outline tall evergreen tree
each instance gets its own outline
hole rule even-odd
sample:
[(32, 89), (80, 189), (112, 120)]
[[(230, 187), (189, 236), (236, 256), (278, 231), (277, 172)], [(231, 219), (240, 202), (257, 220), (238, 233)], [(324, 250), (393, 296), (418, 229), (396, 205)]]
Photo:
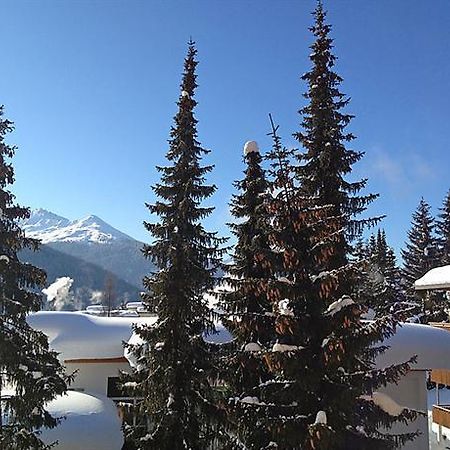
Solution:
[(336, 58), (331, 52), (332, 44), (322, 5), (319, 1), (314, 13), (315, 23), (311, 30), (316, 38), (311, 56), (313, 68), (302, 77), (310, 86), (305, 96), (310, 102), (301, 110), (303, 131), (295, 135), (307, 150), (304, 156), (294, 152), (301, 166), (292, 167), (291, 158), (282, 147), (274, 129), (274, 150), (270, 156), (274, 164), (274, 199), (270, 207), (274, 219), (273, 244), (283, 250), (283, 260), (274, 271), (280, 278), (267, 289), (267, 294), (276, 305), (285, 297), (288, 305), (276, 316), (277, 341), (267, 359), (277, 382), (268, 388), (266, 404), (279, 406), (278, 414), (268, 415), (271, 420), (272, 440), (282, 448), (327, 449), (392, 449), (415, 437), (414, 433), (395, 435), (380, 430), (380, 425), (389, 428), (393, 423), (414, 418), (414, 413), (406, 410), (398, 417), (391, 416), (374, 401), (376, 391), (388, 383), (397, 382), (409, 367), (408, 362), (381, 370), (375, 369), (375, 357), (385, 350), (378, 343), (395, 332), (397, 319), (391, 315), (370, 324), (361, 321), (361, 309), (350, 296), (355, 289), (357, 267), (349, 260), (353, 240), (358, 237), (365, 226), (376, 224), (379, 218), (361, 219), (357, 217), (377, 195), (358, 195), (366, 184), (366, 179), (353, 183), (344, 178), (363, 154), (345, 148), (345, 144), (353, 139), (353, 135), (344, 131), (352, 117), (342, 112), (348, 101), (339, 90), (341, 79), (332, 69)]
[(411, 227), (408, 233), (408, 241), (402, 251), (402, 255), (404, 263), (402, 271), (406, 291), (411, 301), (417, 300), (421, 299), (422, 307), (422, 311), (420, 321), (426, 323), (431, 320), (444, 320), (447, 316), (444, 310), (445, 306), (443, 296), (439, 294), (421, 294), (421, 298), (414, 290), (414, 282), (421, 277), (427, 272), (433, 268), (439, 266), (437, 242), (434, 235), (435, 225), (433, 217), (431, 216), (429, 204), (422, 197), (416, 210), (413, 214)]
[(11, 450), (40, 450), (48, 448), (39, 438), (39, 429), (55, 427), (58, 422), (57, 418), (52, 417), (46, 409), (46, 403), (65, 392), (67, 388), (63, 368), (58, 361), (56, 353), (49, 350), (47, 338), (43, 333), (32, 329), (26, 322), (27, 314), (40, 310), (42, 298), (38, 291), (45, 285), (45, 272), (31, 265), (21, 262), (16, 254), (23, 249), (37, 249), (38, 244), (36, 240), (26, 238), (18, 223), (21, 220), (29, 218), (30, 210), (17, 205), (9, 187), (14, 181), (14, 171), (11, 161), (16, 149), (5, 141), (7, 134), (13, 130), (13, 123), (3, 117), (3, 107), (0, 107), (0, 449)]
[(155, 263), (158, 270), (143, 280), (147, 291), (143, 298), (145, 302), (156, 306), (158, 321), (154, 327), (139, 327), (136, 331), (145, 344), (133, 348), (139, 359), (139, 365), (133, 374), (135, 394), (143, 399), (138, 402), (138, 415), (146, 420), (145, 427), (135, 427), (131, 434), (138, 449), (205, 449), (214, 438), (215, 429), (211, 424), (216, 412), (209, 378), (210, 360), (203, 332), (214, 329), (204, 295), (214, 285), (214, 274), (219, 266), (223, 250), (219, 247), (225, 242), (214, 233), (205, 230), (201, 222), (214, 208), (201, 206), (202, 201), (212, 195), (216, 188), (205, 184), (205, 177), (213, 166), (201, 166), (201, 157), (208, 153), (197, 140), (197, 121), (194, 116), (196, 80), (197, 52), (193, 42), (189, 42), (188, 52), (185, 61), (177, 112), (171, 132), (167, 156), (170, 166), (158, 167), (162, 181), (152, 188), (160, 200), (146, 207), (160, 218), (156, 223), (145, 222), (145, 228), (153, 235), (154, 243), (144, 246), (144, 255)]
[(439, 265), (446, 265), (450, 264), (450, 190), (449, 190), (444, 200), (443, 204), (441, 208), (439, 208), (440, 212), (438, 216), (438, 220), (436, 222), (436, 227), (437, 239), (439, 258)]
[(304, 96), (309, 103), (300, 110), (302, 130), (294, 135), (306, 151), (298, 157), (301, 163), (298, 172), (303, 192), (307, 195), (316, 197), (317, 205), (332, 205), (328, 215), (337, 217), (341, 228), (345, 230), (334, 247), (334, 252), (323, 269), (336, 269), (347, 264), (352, 241), (360, 235), (365, 226), (376, 224), (381, 218), (362, 219), (356, 217), (379, 195), (375, 194), (364, 195), (358, 194), (367, 184), (366, 178), (356, 182), (347, 181), (346, 177), (352, 170), (352, 166), (363, 157), (363, 153), (346, 148), (346, 144), (354, 139), (354, 134), (345, 131), (353, 116), (342, 111), (350, 102), (340, 90), (342, 79), (333, 69), (337, 58), (332, 52), (333, 40), (330, 36), (331, 26), (325, 23), (326, 14), (320, 1), (314, 13), (315, 23), (310, 29), (316, 39), (311, 48), (310, 60), (313, 68), (301, 77), (308, 85), (308, 89)]
[(291, 153), (282, 146), (275, 127), (273, 131), (274, 147), (269, 156), (272, 162), (273, 197), (269, 202), (273, 228), (270, 233), (271, 245), (280, 252), (281, 259), (273, 258), (271, 266), (275, 277), (266, 281), (265, 291), (272, 302), (275, 315), (276, 340), (271, 350), (263, 356), (272, 375), (271, 381), (261, 385), (261, 400), (255, 405), (265, 411), (261, 423), (271, 431), (271, 439), (279, 448), (326, 449), (392, 449), (415, 437), (415, 433), (393, 434), (379, 430), (380, 425), (388, 428), (398, 421), (409, 421), (417, 415), (405, 409), (399, 416), (392, 416), (374, 402), (377, 390), (388, 383), (397, 382), (408, 370), (410, 361), (381, 370), (375, 368), (375, 358), (386, 349), (378, 343), (394, 333), (397, 320), (391, 315), (369, 324), (360, 321), (362, 310), (348, 295), (341, 295), (341, 284), (353, 276), (354, 266), (349, 263), (336, 269), (325, 271), (318, 269), (330, 263), (336, 245), (340, 244), (344, 232), (338, 218), (330, 214), (331, 205), (317, 206), (315, 197), (305, 197), (295, 183), (296, 168), (291, 163)]
[(234, 184), (239, 193), (232, 196), (231, 211), (235, 221), (229, 225), (237, 240), (231, 264), (227, 265), (227, 275), (223, 278), (227, 288), (220, 296), (223, 322), (233, 335), (232, 347), (222, 359), (223, 372), (222, 377), (227, 384), (227, 396), (236, 400), (229, 402), (228, 409), (229, 422), (238, 442), (244, 443), (247, 448), (262, 448), (270, 441), (268, 433), (258, 422), (260, 414), (251, 411), (246, 402), (242, 403), (240, 399), (260, 398), (260, 384), (268, 380), (271, 375), (261, 357), (263, 351), (271, 348), (275, 335), (272, 306), (262, 286), (272, 277), (271, 260), (272, 249), (268, 239), (268, 235), (272, 218), (266, 208), (268, 189), (265, 172), (261, 166), (262, 158), (255, 142), (247, 142), (244, 151), (244, 161), (246, 165), (243, 179)]

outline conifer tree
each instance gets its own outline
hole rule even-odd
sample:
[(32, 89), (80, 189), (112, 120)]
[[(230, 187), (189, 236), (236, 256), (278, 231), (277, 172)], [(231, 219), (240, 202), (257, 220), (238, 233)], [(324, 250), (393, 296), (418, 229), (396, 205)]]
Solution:
[[(354, 139), (354, 134), (345, 131), (353, 116), (343, 111), (350, 101), (339, 89), (342, 79), (333, 69), (337, 58), (332, 52), (333, 40), (330, 36), (331, 26), (325, 22), (326, 13), (320, 0), (314, 13), (315, 23), (310, 29), (316, 39), (311, 48), (313, 52), (309, 55), (313, 68), (301, 77), (308, 85), (308, 89), (304, 96), (309, 102), (299, 112), (302, 118), (302, 130), (294, 135), (306, 151), (298, 157), (301, 163), (298, 172), (303, 192), (307, 195), (316, 197), (316, 205), (331, 205), (330, 215), (339, 219), (340, 227), (345, 230), (334, 247), (334, 252), (323, 269), (336, 269), (347, 264), (352, 241), (359, 236), (366, 225), (375, 225), (381, 218), (361, 219), (356, 217), (379, 195), (375, 194), (364, 195), (358, 194), (366, 186), (367, 178), (353, 183), (345, 178), (352, 170), (352, 166), (362, 158), (363, 153), (346, 148), (346, 144)], [(343, 284), (343, 291), (347, 290)]]
[(431, 216), (429, 204), (422, 198), (416, 210), (413, 214), (411, 227), (408, 233), (408, 241), (402, 251), (402, 255), (404, 263), (402, 271), (406, 293), (411, 301), (416, 301), (421, 300), (422, 309), (421, 314), (420, 321), (426, 323), (431, 320), (444, 320), (447, 316), (444, 310), (445, 306), (443, 296), (439, 294), (430, 293), (417, 295), (414, 290), (414, 282), (421, 277), (427, 272), (433, 268), (439, 266), (438, 250), (436, 239), (434, 235), (435, 225), (433, 217)]
[(220, 296), (220, 302), (224, 324), (234, 337), (232, 347), (222, 359), (223, 372), (221, 376), (227, 384), (227, 396), (233, 399), (228, 406), (229, 426), (239, 442), (243, 442), (247, 448), (263, 448), (270, 440), (265, 429), (258, 425), (259, 411), (251, 411), (246, 402), (242, 403), (241, 399), (260, 398), (259, 386), (270, 378), (270, 374), (261, 357), (262, 351), (272, 347), (275, 334), (271, 302), (267, 298), (266, 292), (261, 288), (272, 276), (270, 263), (272, 251), (268, 238), (271, 219), (266, 207), (268, 192), (268, 183), (266, 179), (265, 172), (261, 166), (262, 158), (256, 143), (251, 141), (246, 144), (244, 150), (244, 161), (246, 165), (243, 179), (234, 184), (239, 193), (232, 196), (231, 211), (235, 221), (229, 225), (237, 240), (231, 262), (227, 267), (227, 274), (224, 278), (225, 289)]
[(39, 450), (50, 448), (39, 439), (39, 430), (56, 427), (59, 419), (52, 417), (46, 409), (46, 403), (65, 392), (67, 388), (63, 368), (58, 361), (56, 353), (49, 350), (47, 338), (43, 333), (32, 329), (26, 321), (27, 314), (40, 310), (42, 298), (38, 291), (45, 286), (45, 272), (31, 265), (21, 262), (18, 257), (18, 252), (26, 248), (36, 250), (39, 243), (35, 240), (26, 238), (19, 225), (19, 221), (29, 218), (30, 213), (29, 209), (17, 205), (9, 187), (14, 181), (14, 171), (11, 161), (16, 149), (5, 141), (7, 134), (13, 130), (13, 123), (3, 117), (3, 107), (0, 107), (0, 449), (11, 450)]
[(213, 392), (209, 379), (210, 361), (207, 346), (203, 339), (203, 333), (213, 328), (204, 294), (214, 286), (214, 273), (219, 266), (223, 250), (219, 248), (224, 241), (214, 233), (206, 231), (201, 222), (214, 209), (200, 204), (214, 193), (215, 186), (205, 184), (205, 176), (212, 170), (212, 166), (201, 166), (201, 158), (208, 153), (197, 140), (197, 121), (194, 116), (196, 80), (197, 52), (193, 42), (189, 42), (188, 52), (185, 61), (177, 112), (171, 132), (167, 156), (170, 166), (158, 168), (162, 180), (152, 188), (160, 200), (147, 205), (150, 212), (157, 215), (159, 219), (156, 223), (145, 222), (145, 226), (154, 239), (153, 243), (144, 246), (143, 253), (155, 263), (157, 271), (143, 280), (147, 292), (143, 297), (145, 302), (156, 306), (158, 321), (154, 327), (138, 327), (136, 331), (144, 343), (133, 348), (134, 353), (138, 356), (139, 365), (132, 375), (135, 396), (142, 397), (138, 404), (137, 415), (144, 419), (144, 427), (136, 427), (130, 432), (137, 449), (177, 450), (182, 449), (198, 450), (207, 448), (217, 430), (211, 424), (218, 410), (214, 407)]
[(446, 265), (450, 264), (450, 189), (445, 198), (442, 206), (439, 210), (438, 220), (436, 222), (437, 243), (438, 247), (439, 259), (439, 265)]
[(408, 309), (405, 303), (406, 299), (402, 287), (400, 269), (397, 267), (395, 254), (393, 250), (388, 244), (386, 238), (386, 234), (384, 230), (378, 230), (377, 234), (372, 234), (369, 239), (366, 249), (366, 262), (364, 266), (365, 276), (365, 285), (362, 291), (362, 295), (366, 300), (366, 305), (373, 309), (375, 313), (375, 317), (380, 317), (386, 314), (403, 311), (402, 316), (412, 314), (412, 310)]
[(386, 349), (379, 342), (395, 333), (396, 318), (390, 315), (369, 324), (360, 321), (362, 308), (348, 296), (340, 293), (340, 285), (352, 276), (353, 266), (349, 264), (330, 271), (319, 271), (318, 267), (325, 267), (344, 234), (338, 218), (330, 214), (331, 206), (317, 206), (315, 197), (305, 197), (295, 183), (296, 167), (291, 164), (292, 153), (283, 147), (275, 126), (272, 134), (274, 141), (273, 151), (268, 155), (272, 163), (272, 194), (268, 207), (273, 219), (270, 239), (272, 248), (277, 249), (279, 258), (273, 257), (269, 263), (274, 275), (261, 285), (273, 306), (276, 334), (272, 349), (263, 352), (262, 356), (272, 376), (270, 381), (260, 385), (260, 397), (253, 404), (261, 414), (259, 423), (271, 433), (267, 449), (274, 442), (279, 448), (325, 449), (342, 450), (352, 448), (372, 450), (396, 448), (415, 437), (415, 433), (393, 434), (379, 430), (380, 424), (388, 429), (392, 424), (413, 419), (417, 414), (406, 409), (398, 416), (392, 416), (374, 403), (377, 390), (388, 383), (397, 382), (407, 371), (412, 360), (384, 369), (375, 369), (375, 358)]
[(406, 421), (416, 415), (405, 409), (399, 417), (391, 416), (373, 402), (376, 391), (388, 383), (397, 382), (408, 370), (410, 361), (381, 370), (375, 369), (375, 359), (385, 348), (378, 343), (394, 333), (398, 320), (390, 315), (369, 324), (361, 321), (361, 307), (350, 297), (355, 289), (357, 266), (349, 259), (353, 240), (358, 237), (365, 226), (376, 224), (379, 218), (359, 219), (359, 215), (377, 195), (357, 195), (366, 186), (366, 179), (353, 183), (344, 180), (362, 154), (345, 148), (345, 142), (353, 140), (353, 135), (344, 131), (352, 117), (342, 112), (348, 101), (339, 90), (341, 79), (332, 69), (336, 58), (331, 52), (330, 26), (325, 23), (325, 12), (320, 1), (314, 13), (316, 23), (311, 29), (316, 38), (311, 56), (314, 68), (303, 76), (309, 87), (306, 97), (310, 103), (301, 110), (303, 131), (295, 135), (307, 150), (305, 155), (294, 152), (301, 166), (292, 166), (291, 156), (282, 146), (274, 128), (274, 151), (269, 156), (273, 163), (274, 197), (269, 206), (273, 219), (272, 246), (282, 249), (282, 259), (274, 269), (278, 279), (267, 287), (267, 294), (275, 306), (286, 299), (275, 318), (278, 336), (271, 353), (264, 355), (274, 373), (275, 382), (266, 387), (264, 404), (275, 413), (267, 414), (273, 441), (281, 448), (324, 449), (387, 449), (396, 448), (416, 435), (407, 433), (396, 435), (381, 430), (380, 425), (388, 429), (395, 421)]
[(403, 275), (409, 288), (408, 291), (412, 295), (414, 291), (414, 282), (421, 277), (432, 268), (438, 265), (437, 256), (437, 244), (434, 235), (435, 224), (433, 218), (430, 213), (430, 206), (422, 197), (415, 212), (413, 213), (411, 227), (408, 233), (408, 241), (402, 253), (403, 261), (404, 259)]

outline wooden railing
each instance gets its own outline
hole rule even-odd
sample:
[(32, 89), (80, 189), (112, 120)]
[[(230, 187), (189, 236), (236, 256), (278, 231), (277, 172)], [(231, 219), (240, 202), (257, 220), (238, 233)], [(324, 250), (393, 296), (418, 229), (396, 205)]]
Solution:
[(443, 426), (447, 428), (450, 428), (450, 405), (433, 405), (432, 414), (432, 418), (433, 422), (439, 425)]
[(450, 386), (450, 371), (448, 370), (439, 369), (435, 369), (431, 371), (430, 380), (435, 383), (442, 384), (447, 385), (445, 386)]
[[(436, 369), (431, 371), (430, 378), (432, 382), (445, 385), (450, 387), (450, 370)], [(450, 323), (438, 322), (430, 322), (429, 325), (438, 328), (446, 330), (450, 332)]]

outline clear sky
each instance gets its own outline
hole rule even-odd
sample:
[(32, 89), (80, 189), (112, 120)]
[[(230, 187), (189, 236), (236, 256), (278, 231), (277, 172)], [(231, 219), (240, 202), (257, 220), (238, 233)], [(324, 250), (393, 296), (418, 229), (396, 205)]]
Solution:
[[(115, 227), (143, 241), (150, 240), (141, 223), (149, 218), (143, 202), (154, 199), (149, 186), (158, 180), (154, 165), (163, 163), (173, 117), (187, 41), (191, 35), (197, 43), (199, 55), (197, 98), (200, 142), (213, 151), (205, 162), (217, 165), (209, 180), (218, 186), (217, 194), (208, 202), (217, 206), (207, 225), (227, 236), (228, 202), (233, 189), (232, 181), (242, 176), (242, 147), (246, 140), (257, 140), (263, 150), (269, 147), (267, 113), (272, 112), (287, 145), (296, 144), (291, 135), (300, 128), (298, 110), (303, 104), (304, 83), (298, 77), (311, 66), (307, 56), (312, 39), (308, 29), (315, 4), (313, 0), (81, 0), (2, 0), (0, 23), (0, 102), (5, 105), (7, 117), (15, 122), (16, 130), (8, 139), (20, 147), (14, 160), (17, 181), (13, 189), (20, 203), (33, 208), (41, 207), (72, 219), (95, 213)], [(345, 79), (341, 89), (353, 99), (346, 111), (356, 116), (349, 129), (359, 138), (352, 145), (367, 154), (355, 168), (355, 175), (369, 177), (369, 190), (381, 195), (369, 212), (387, 214), (384, 224), (390, 241), (397, 249), (403, 244), (413, 211), (422, 195), (437, 210), (450, 186), (449, 128), (450, 124), (450, 2), (446, 0), (324, 0), (333, 29), (338, 73)]]

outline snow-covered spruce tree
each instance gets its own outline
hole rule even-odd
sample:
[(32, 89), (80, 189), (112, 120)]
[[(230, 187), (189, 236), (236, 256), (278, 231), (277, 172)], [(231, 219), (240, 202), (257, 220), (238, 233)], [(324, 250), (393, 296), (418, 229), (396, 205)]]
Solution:
[(369, 299), (369, 303), (365, 304), (375, 311), (375, 317), (381, 317), (386, 314), (403, 311), (401, 316), (414, 314), (405, 303), (406, 299), (402, 286), (400, 270), (396, 263), (396, 257), (394, 252), (387, 242), (385, 230), (378, 230), (377, 234), (372, 234), (369, 239), (366, 250), (364, 269), (365, 277), (364, 275), (365, 286), (360, 295), (363, 300)]
[[(306, 398), (300, 395), (298, 404), (307, 409), (287, 417), (299, 421), (302, 414), (308, 418), (310, 437), (306, 444), (289, 446), (280, 442), (280, 448), (386, 449), (395, 448), (416, 435), (413, 433), (394, 435), (387, 430), (393, 423), (415, 417), (413, 412), (405, 410), (398, 416), (392, 416), (376, 403), (376, 391), (388, 383), (396, 382), (409, 370), (408, 362), (380, 370), (375, 367), (375, 357), (385, 349), (379, 342), (394, 333), (398, 320), (391, 315), (370, 323), (361, 322), (361, 307), (350, 297), (356, 289), (358, 265), (350, 259), (353, 240), (359, 236), (365, 226), (376, 224), (381, 218), (361, 219), (357, 217), (377, 195), (358, 195), (366, 184), (366, 179), (353, 183), (345, 180), (362, 154), (346, 148), (346, 143), (355, 137), (344, 130), (353, 116), (341, 112), (348, 102), (339, 90), (341, 79), (332, 69), (336, 58), (331, 52), (332, 40), (329, 36), (331, 27), (325, 23), (325, 12), (320, 1), (315, 11), (315, 24), (311, 29), (316, 38), (311, 56), (313, 68), (302, 77), (308, 84), (308, 91), (305, 95), (310, 103), (301, 110), (303, 131), (295, 134), (307, 152), (303, 155), (295, 153), (301, 166), (292, 169), (299, 187), (291, 179), (288, 190), (298, 194), (291, 196), (298, 204), (290, 215), (292, 226), (279, 226), (279, 246), (284, 249), (284, 257), (289, 263), (282, 266), (280, 270), (295, 266), (295, 277), (286, 276), (289, 285), (296, 284), (296, 290), (286, 295), (291, 316), (284, 314), (281, 321), (277, 316), (277, 329), (282, 335), (279, 342), (299, 347), (296, 360), (289, 361), (289, 351), (280, 352), (281, 360), (279, 365), (282, 376), (290, 375), (294, 379), (302, 379), (303, 385), (292, 383), (295, 394), (299, 394), (309, 382)], [(285, 404), (296, 404), (297, 400), (286, 395), (290, 388), (280, 392)], [(288, 242), (293, 229), (303, 230), (295, 242)], [(299, 426), (291, 426), (290, 433), (299, 433)], [(318, 413), (315, 424), (310, 415)], [(309, 375), (306, 368), (315, 368)], [(322, 423), (326, 414), (327, 424)]]
[(450, 264), (450, 189), (445, 198), (442, 207), (438, 209), (440, 210), (438, 217), (436, 221), (436, 228), (438, 251), (439, 261), (439, 265), (446, 265)]
[(3, 117), (3, 107), (0, 107), (0, 448), (6, 450), (38, 450), (48, 448), (39, 438), (39, 429), (55, 427), (58, 422), (57, 418), (53, 418), (46, 409), (46, 403), (65, 392), (67, 388), (62, 368), (55, 352), (49, 350), (47, 338), (43, 333), (32, 329), (26, 322), (26, 315), (41, 308), (41, 295), (37, 292), (45, 285), (45, 272), (29, 264), (22, 263), (17, 255), (20, 250), (27, 248), (36, 249), (38, 242), (25, 237), (18, 224), (20, 220), (27, 219), (30, 214), (29, 210), (17, 205), (9, 187), (14, 181), (14, 172), (11, 160), (17, 148), (6, 143), (5, 138), (13, 128), (13, 123)]
[[(339, 242), (334, 246), (334, 253), (330, 257), (326, 269), (339, 268), (347, 264), (352, 241), (360, 235), (365, 226), (376, 224), (381, 218), (356, 219), (378, 195), (374, 194), (364, 195), (357, 194), (366, 186), (366, 179), (351, 183), (345, 178), (352, 170), (352, 165), (362, 158), (363, 153), (346, 148), (346, 144), (354, 139), (353, 134), (345, 131), (353, 116), (342, 111), (350, 102), (339, 89), (342, 79), (333, 69), (336, 59), (332, 52), (333, 41), (329, 34), (332, 27), (324, 22), (326, 14), (320, 1), (314, 13), (315, 23), (310, 29), (316, 39), (311, 48), (310, 60), (313, 68), (302, 76), (302, 80), (307, 81), (308, 89), (304, 96), (309, 102), (299, 112), (302, 118), (302, 130), (294, 135), (306, 151), (298, 157), (301, 163), (298, 172), (303, 192), (307, 195), (314, 196), (318, 205), (331, 205), (329, 215), (335, 216), (345, 231), (339, 238)], [(343, 291), (348, 292), (346, 282), (341, 287)]]
[(143, 300), (156, 307), (158, 319), (154, 327), (139, 326), (136, 331), (144, 343), (132, 349), (138, 357), (138, 366), (125, 386), (134, 386), (133, 393), (142, 398), (137, 405), (138, 426), (129, 431), (137, 449), (177, 450), (182, 449), (207, 449), (217, 430), (213, 425), (217, 412), (213, 398), (214, 393), (209, 378), (210, 356), (202, 333), (213, 328), (204, 294), (213, 287), (215, 270), (219, 267), (223, 251), (220, 247), (224, 241), (214, 233), (205, 230), (200, 221), (212, 212), (213, 208), (201, 206), (202, 201), (214, 193), (215, 186), (205, 185), (205, 175), (212, 170), (212, 166), (201, 166), (201, 157), (209, 152), (202, 148), (197, 139), (197, 121), (194, 116), (196, 80), (196, 49), (193, 42), (189, 42), (188, 52), (185, 61), (177, 112), (171, 132), (167, 156), (170, 166), (158, 168), (162, 180), (152, 188), (160, 200), (146, 207), (160, 218), (156, 223), (144, 223), (155, 241), (143, 248), (144, 255), (155, 263), (157, 271), (144, 279), (144, 285), (147, 290)]
[(330, 214), (331, 206), (316, 206), (316, 197), (304, 196), (295, 183), (296, 168), (291, 164), (292, 152), (283, 147), (275, 127), (273, 129), (274, 147), (268, 155), (271, 162), (272, 196), (267, 205), (273, 220), (269, 235), (270, 243), (274, 254), (268, 262), (273, 275), (260, 284), (274, 310), (276, 337), (270, 350), (262, 349), (260, 355), (272, 376), (267, 382), (262, 382), (259, 387), (259, 397), (239, 399), (259, 415), (259, 426), (267, 430), (269, 436), (264, 448), (301, 449), (391, 449), (415, 437), (415, 433), (394, 435), (381, 431), (382, 426), (388, 428), (397, 421), (406, 421), (415, 417), (415, 412), (404, 410), (397, 416), (392, 416), (376, 404), (377, 389), (389, 383), (398, 381), (407, 371), (411, 361), (384, 369), (375, 368), (375, 357), (386, 349), (376, 343), (394, 333), (396, 321), (391, 315), (368, 325), (360, 320), (362, 309), (348, 296), (338, 297), (340, 283), (349, 278), (353, 269), (351, 264), (332, 270), (319, 272), (317, 267), (324, 267), (333, 254), (335, 245), (339, 245), (343, 232), (339, 219)]
[(446, 306), (444, 301), (444, 297), (440, 294), (434, 293), (417, 294), (414, 290), (414, 282), (421, 277), (432, 268), (439, 266), (438, 248), (436, 238), (434, 235), (435, 225), (433, 217), (431, 216), (429, 204), (422, 197), (416, 210), (413, 214), (411, 227), (408, 233), (408, 241), (401, 253), (404, 261), (402, 274), (406, 292), (411, 302), (421, 300), (421, 304), (422, 310), (419, 319), (422, 323), (445, 320), (447, 316), (444, 310)]
[(266, 179), (265, 172), (261, 166), (262, 158), (256, 143), (252, 141), (245, 144), (244, 159), (246, 166), (243, 179), (235, 183), (238, 193), (232, 197), (231, 212), (236, 221), (228, 225), (237, 239), (231, 263), (227, 265), (223, 281), (225, 288), (219, 298), (222, 315), (222, 321), (234, 337), (231, 347), (221, 359), (222, 372), (221, 377), (227, 386), (226, 395), (230, 400), (227, 407), (229, 428), (239, 442), (249, 448), (262, 449), (270, 440), (266, 429), (260, 426), (259, 420), (264, 413), (261, 409), (250, 408), (240, 399), (260, 398), (259, 385), (270, 379), (271, 375), (261, 356), (262, 349), (270, 349), (273, 344), (275, 334), (272, 307), (263, 287), (272, 276), (272, 250), (268, 240), (271, 218), (267, 210), (268, 183)]

